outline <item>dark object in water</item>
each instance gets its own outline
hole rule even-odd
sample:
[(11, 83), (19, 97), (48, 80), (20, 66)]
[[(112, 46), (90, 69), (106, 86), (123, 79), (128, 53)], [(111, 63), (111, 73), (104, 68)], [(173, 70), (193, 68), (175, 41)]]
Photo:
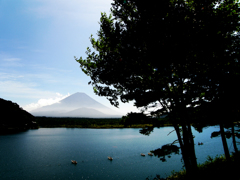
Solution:
[(77, 164), (77, 161), (75, 160), (71, 160), (72, 164)]

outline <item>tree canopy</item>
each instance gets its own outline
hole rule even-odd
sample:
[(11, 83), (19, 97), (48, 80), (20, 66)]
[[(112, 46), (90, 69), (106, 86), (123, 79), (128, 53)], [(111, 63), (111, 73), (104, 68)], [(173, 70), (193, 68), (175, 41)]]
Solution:
[[(119, 97), (122, 102), (127, 102), (132, 100), (136, 101), (135, 106), (142, 107), (148, 105), (155, 105), (156, 100), (162, 104), (161, 111), (162, 113), (175, 110), (179, 103), (184, 107), (189, 106), (193, 107), (201, 101), (212, 98), (208, 92), (212, 94), (217, 88), (222, 77), (236, 66), (238, 54), (238, 35), (234, 36), (233, 33), (239, 31), (238, 20), (239, 12), (237, 3), (231, 3), (234, 1), (225, 1), (215, 8), (216, 4), (220, 2), (211, 0), (186, 1), (182, 0), (162, 1), (160, 5), (156, 6), (150, 3), (146, 3), (138, 1), (115, 0), (112, 4), (112, 12), (113, 16), (102, 13), (100, 21), (100, 29), (98, 32), (98, 38), (96, 41), (91, 35), (91, 42), (94, 48), (98, 53), (92, 51), (88, 47), (86, 59), (76, 59), (81, 65), (82, 70), (91, 77), (94, 90), (97, 95), (106, 96), (114, 106), (118, 106)], [(213, 84), (212, 78), (216, 80)]]

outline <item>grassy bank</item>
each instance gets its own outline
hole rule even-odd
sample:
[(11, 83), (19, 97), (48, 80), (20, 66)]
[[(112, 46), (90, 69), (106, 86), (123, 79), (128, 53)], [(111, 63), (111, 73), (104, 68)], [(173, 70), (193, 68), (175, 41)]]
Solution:
[[(214, 158), (208, 157), (206, 162), (198, 165), (199, 169), (199, 173), (193, 178), (195, 179), (205, 179), (210, 180), (217, 179), (221, 179), (228, 180), (226, 179), (236, 180), (240, 180), (240, 171), (239, 173), (240, 167), (240, 156), (239, 154), (237, 155), (235, 154), (231, 156), (231, 161), (228, 162), (224, 156), (217, 156)], [(183, 180), (187, 179), (186, 176), (186, 171), (184, 170), (185, 171), (181, 171), (173, 173), (172, 175), (165, 179), (170, 180)]]

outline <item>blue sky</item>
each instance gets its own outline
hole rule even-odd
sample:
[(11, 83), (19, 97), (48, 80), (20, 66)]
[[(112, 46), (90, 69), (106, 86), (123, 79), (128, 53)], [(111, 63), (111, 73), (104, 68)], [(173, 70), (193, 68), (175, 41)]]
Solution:
[(88, 85), (90, 78), (83, 73), (73, 56), (86, 58), (85, 52), (87, 47), (91, 47), (89, 38), (92, 33), (95, 38), (97, 38), (96, 34), (99, 29), (99, 24), (101, 12), (105, 12), (109, 15), (112, 0), (16, 0), (0, 0), (0, 22), (1, 26), (0, 31), (0, 98), (15, 102), (25, 109), (29, 111), (35, 108), (53, 103), (71, 94), (78, 92), (83, 92), (101, 103), (114, 110), (125, 113), (137, 110), (132, 103), (126, 104), (121, 104), (119, 109), (114, 108), (105, 97), (99, 97), (93, 93), (92, 86)]

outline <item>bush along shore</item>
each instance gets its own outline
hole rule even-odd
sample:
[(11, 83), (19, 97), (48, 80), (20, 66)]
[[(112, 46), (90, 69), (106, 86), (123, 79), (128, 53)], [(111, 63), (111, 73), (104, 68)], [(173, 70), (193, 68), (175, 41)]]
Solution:
[[(213, 158), (209, 156), (207, 157), (207, 161), (202, 164), (198, 164), (198, 173), (193, 176), (194, 177), (189, 178), (187, 177), (186, 172), (185, 170), (177, 172), (172, 171), (172, 175), (166, 178), (161, 178), (159, 174), (153, 179), (156, 180), (187, 180), (191, 179), (198, 180), (206, 180), (221, 179), (225, 180), (229, 179), (234, 180), (240, 180), (240, 176), (239, 172), (240, 166), (240, 152), (237, 154), (235, 153), (231, 155), (231, 157), (230, 161), (227, 161), (225, 157), (223, 155)], [(149, 180), (151, 179), (147, 178), (145, 179)]]

